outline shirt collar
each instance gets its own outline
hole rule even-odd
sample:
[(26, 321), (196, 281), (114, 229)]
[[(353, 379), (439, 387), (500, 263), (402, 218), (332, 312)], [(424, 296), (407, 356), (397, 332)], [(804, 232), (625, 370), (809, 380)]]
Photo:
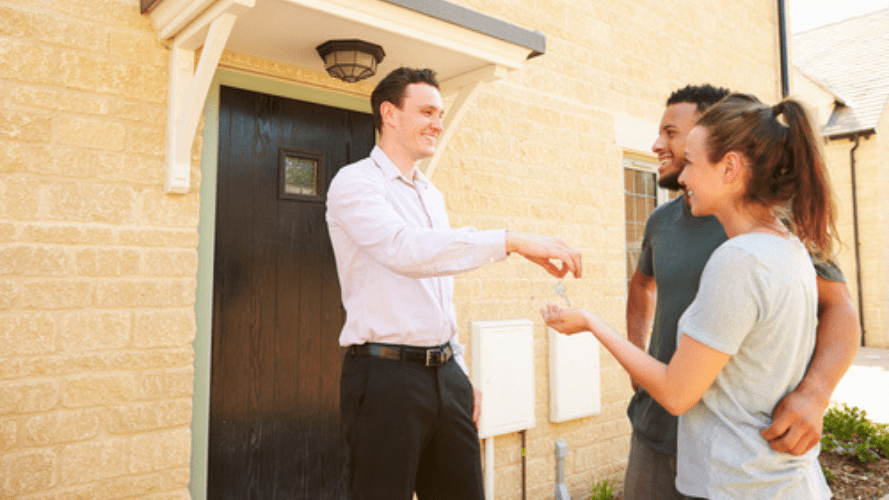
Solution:
[[(392, 180), (399, 179), (411, 185), (412, 182), (404, 177), (398, 167), (393, 163), (382, 149), (378, 146), (374, 146), (370, 156), (378, 167), (382, 170), (384, 175), (387, 180)], [(419, 185), (428, 186), (430, 183), (428, 179), (419, 169), (415, 169), (415, 177), (412, 183)]]

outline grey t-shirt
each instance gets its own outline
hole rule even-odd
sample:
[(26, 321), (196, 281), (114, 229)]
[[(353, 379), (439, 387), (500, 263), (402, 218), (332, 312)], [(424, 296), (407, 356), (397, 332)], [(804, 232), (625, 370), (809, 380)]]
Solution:
[(762, 233), (748, 233), (728, 240), (715, 251), (705, 267), (696, 297), (679, 321), (679, 338), (687, 335), (714, 349), (733, 355), (699, 402), (678, 419), (677, 489), (686, 495), (716, 500), (763, 498), (778, 500), (830, 498), (830, 494), (817, 459), (818, 447), (799, 457), (773, 451), (759, 432), (770, 425), (773, 407), (802, 380), (815, 347), (818, 304), (816, 274), (806, 249), (794, 236), (790, 239)]
[[(658, 207), (647, 220), (638, 267), (641, 272), (655, 278), (657, 287), (656, 309), (648, 353), (663, 363), (668, 363), (676, 349), (676, 329), (679, 318), (695, 297), (702, 270), (713, 251), (726, 240), (725, 232), (716, 217), (696, 217), (692, 215), (683, 195)], [(667, 411), (641, 387), (631, 400), (627, 412), (635, 431), (647, 445), (665, 455), (676, 456), (676, 433), (677, 419)]]
[[(641, 272), (655, 278), (657, 287), (656, 310), (648, 352), (660, 361), (668, 363), (675, 351), (677, 325), (680, 317), (695, 297), (703, 269), (714, 250), (728, 239), (721, 225), (714, 216), (698, 217), (693, 216), (686, 202), (685, 194), (660, 206), (652, 213), (647, 222), (638, 267)], [(668, 412), (642, 388), (631, 399), (627, 412), (635, 432), (646, 445), (665, 455), (676, 457), (677, 418)], [(814, 266), (818, 275), (830, 281), (844, 282), (845, 278), (839, 268), (830, 262)]]

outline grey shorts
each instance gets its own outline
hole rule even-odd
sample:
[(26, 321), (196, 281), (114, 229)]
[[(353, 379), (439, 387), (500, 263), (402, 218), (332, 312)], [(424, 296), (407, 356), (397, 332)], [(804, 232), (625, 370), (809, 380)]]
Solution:
[(623, 500), (695, 500), (678, 492), (675, 485), (676, 475), (676, 458), (661, 453), (653, 449), (644, 443), (634, 430), (632, 436), (624, 487)]

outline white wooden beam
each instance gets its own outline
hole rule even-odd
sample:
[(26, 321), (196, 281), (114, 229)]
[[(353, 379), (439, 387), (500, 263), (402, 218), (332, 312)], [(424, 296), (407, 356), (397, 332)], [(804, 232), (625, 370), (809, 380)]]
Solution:
[(439, 136), (436, 142), (436, 151), (432, 157), (424, 161), (425, 166), (421, 165), (421, 169), (428, 178), (432, 179), (439, 161), (451, 138), (456, 131), (468, 107), (485, 83), (498, 80), (506, 76), (510, 70), (502, 66), (493, 64), (449, 79), (440, 83), (441, 92), (445, 95), (457, 94), (456, 98), (446, 111), (442, 126), (444, 130)]
[[(164, 190), (169, 193), (187, 193), (190, 187), (191, 151), (200, 118), (214, 73), (238, 15), (252, 7), (256, 0), (224, 0), (215, 4), (176, 35), (171, 51), (167, 121), (167, 169)], [(195, 71), (195, 50), (203, 45), (199, 62)]]

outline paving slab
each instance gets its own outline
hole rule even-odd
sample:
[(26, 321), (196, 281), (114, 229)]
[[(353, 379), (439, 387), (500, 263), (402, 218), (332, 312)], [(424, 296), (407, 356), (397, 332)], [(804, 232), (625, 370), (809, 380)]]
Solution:
[(889, 424), (889, 349), (860, 347), (854, 362), (841, 381), (834, 392), (831, 399), (832, 403), (840, 404), (844, 403), (866, 411), (868, 419), (874, 422)]

